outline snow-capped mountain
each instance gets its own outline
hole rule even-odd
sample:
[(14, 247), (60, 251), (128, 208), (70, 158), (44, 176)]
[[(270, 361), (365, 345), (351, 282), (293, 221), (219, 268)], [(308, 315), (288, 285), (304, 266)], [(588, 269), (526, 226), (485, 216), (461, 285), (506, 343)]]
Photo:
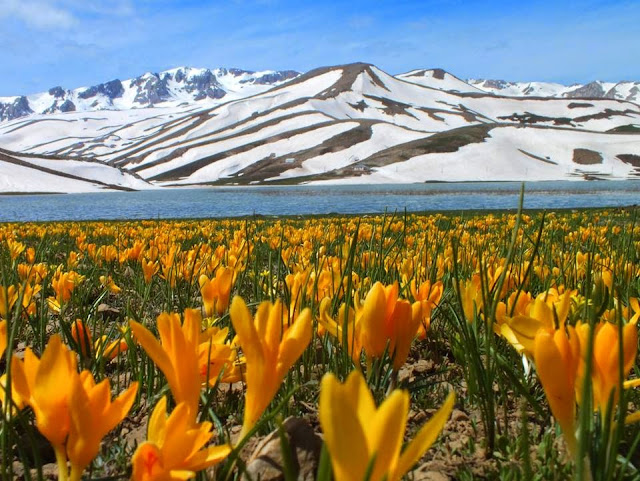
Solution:
[(397, 75), (396, 77), (403, 80), (420, 85), (441, 90), (460, 92), (484, 93), (484, 90), (478, 88), (442, 69), (437, 68), (435, 69), (420, 69)]
[[(525, 96), (515, 97), (487, 93), (441, 70), (414, 71), (395, 77), (369, 64), (351, 64), (316, 69), (251, 96), (233, 99), (228, 93), (222, 103), (176, 100), (151, 108), (32, 115), (0, 124), (0, 145), (11, 151), (36, 157), (97, 162), (137, 176), (155, 187), (227, 184), (312, 183), (406, 183), (431, 181), (599, 179), (634, 178), (640, 171), (640, 105), (612, 98), (578, 98)], [(168, 71), (174, 83), (179, 73)]]
[(296, 77), (301, 74), (294, 71), (265, 71), (257, 72), (231, 68), (206, 69), (186, 67), (180, 67), (158, 73), (146, 73), (138, 77), (122, 81), (118, 79), (92, 86), (66, 90), (59, 86), (51, 88), (46, 92), (25, 96), (0, 98), (0, 121), (11, 120), (35, 113), (42, 114), (107, 110), (126, 110), (160, 105), (167, 106), (203, 101), (209, 105), (256, 94)]
[(640, 103), (640, 82), (625, 81), (616, 83), (596, 81), (585, 84), (577, 84), (566, 86), (561, 84), (544, 82), (509, 82), (500, 80), (470, 79), (466, 82), (471, 86), (485, 92), (498, 95), (522, 97), (522, 96), (535, 97), (592, 98), (607, 98)]
[(87, 192), (109, 190), (133, 191), (154, 188), (153, 186), (136, 175), (118, 168), (100, 162), (80, 159), (69, 159), (53, 156), (45, 156), (26, 154), (19, 154), (0, 149), (0, 192), (11, 193)]

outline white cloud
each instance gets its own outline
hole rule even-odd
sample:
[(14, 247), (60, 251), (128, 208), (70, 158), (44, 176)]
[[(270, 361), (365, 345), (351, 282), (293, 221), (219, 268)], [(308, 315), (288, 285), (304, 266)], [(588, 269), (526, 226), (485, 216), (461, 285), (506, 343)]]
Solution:
[(119, 16), (132, 16), (135, 12), (132, 0), (95, 0), (91, 1), (85, 0), (0, 0), (0, 18), (16, 19), (35, 29), (42, 30), (54, 29), (59, 30), (67, 30), (82, 23), (82, 19), (87, 15), (100, 18)]
[(70, 10), (59, 7), (52, 2), (25, 0), (0, 0), (0, 17), (19, 19), (32, 27), (39, 29), (57, 28), (58, 29), (67, 29), (71, 27), (76, 23), (76, 19)]
[(75, 11), (80, 12), (100, 15), (103, 16), (125, 16), (134, 14), (135, 10), (132, 0), (58, 0), (59, 3)]

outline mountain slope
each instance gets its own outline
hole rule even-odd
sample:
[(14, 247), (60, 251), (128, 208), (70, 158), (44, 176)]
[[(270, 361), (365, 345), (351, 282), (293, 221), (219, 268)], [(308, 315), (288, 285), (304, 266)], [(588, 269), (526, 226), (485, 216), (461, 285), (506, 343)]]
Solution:
[(294, 71), (268, 71), (256, 72), (238, 69), (217, 68), (213, 70), (187, 67), (180, 67), (158, 73), (146, 73), (138, 77), (122, 81), (117, 79), (89, 87), (66, 90), (59, 86), (51, 88), (46, 92), (25, 96), (0, 98), (0, 121), (11, 120), (33, 114), (46, 114), (70, 112), (84, 112), (106, 110), (127, 110), (161, 105), (167, 107), (177, 106), (182, 103), (192, 103), (200, 101), (209, 105), (217, 104), (224, 100), (241, 98), (265, 91), (274, 86), (301, 75)]
[(605, 98), (640, 103), (640, 82), (625, 81), (616, 83), (596, 81), (582, 85), (578, 84), (567, 86), (561, 84), (545, 82), (508, 82), (501, 80), (469, 79), (467, 83), (481, 91), (498, 95), (521, 97), (543, 97), (600, 99)]
[(0, 192), (7, 193), (27, 193), (31, 192), (48, 193), (90, 192), (116, 190), (132, 191), (153, 188), (147, 182), (133, 174), (99, 162), (44, 156), (17, 153), (0, 149)]
[(458, 92), (484, 93), (485, 90), (472, 85), (442, 69), (437, 68), (435, 69), (420, 69), (401, 74), (395, 76), (402, 80), (424, 86), (437, 89)]
[(368, 63), (319, 68), (255, 95), (206, 106), (198, 101), (164, 108), (37, 115), (0, 124), (0, 143), (8, 149), (40, 156), (54, 156), (95, 161), (136, 174), (156, 186), (288, 182), (412, 182), (430, 180), (516, 180), (600, 178), (627, 178), (635, 176), (640, 146), (635, 125), (640, 125), (640, 105), (611, 98), (583, 100), (571, 98), (513, 97), (484, 93), (443, 71), (415, 71), (395, 77)]

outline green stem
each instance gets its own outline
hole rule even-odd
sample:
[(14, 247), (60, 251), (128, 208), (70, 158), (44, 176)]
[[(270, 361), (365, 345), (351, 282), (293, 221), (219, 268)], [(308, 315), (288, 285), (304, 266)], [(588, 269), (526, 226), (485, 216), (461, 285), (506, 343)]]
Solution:
[(69, 481), (81, 481), (82, 474), (84, 470), (78, 466), (77, 466), (72, 463), (71, 472), (70, 478)]
[(68, 481), (69, 474), (67, 464), (67, 458), (64, 446), (54, 446), (55, 455), (58, 467), (58, 477), (59, 481)]

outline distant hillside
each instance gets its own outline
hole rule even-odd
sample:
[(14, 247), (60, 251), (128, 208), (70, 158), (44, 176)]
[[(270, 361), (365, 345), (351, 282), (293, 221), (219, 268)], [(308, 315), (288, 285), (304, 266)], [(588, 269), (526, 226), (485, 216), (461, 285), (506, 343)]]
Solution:
[[(229, 92), (220, 99), (171, 101), (144, 108), (31, 115), (0, 124), (0, 145), (9, 151), (38, 156), (48, 156), (97, 162), (145, 180), (133, 188), (227, 184), (303, 183), (398, 183), (436, 181), (591, 179), (616, 179), (635, 178), (640, 168), (640, 105), (613, 98), (510, 96), (484, 92), (478, 83), (468, 83), (442, 70), (416, 70), (394, 77), (372, 65), (359, 63), (316, 69), (285, 82), (271, 78), (277, 84), (265, 90), (255, 77), (236, 89), (236, 99)], [(196, 74), (179, 69), (167, 73), (182, 78), (182, 85), (194, 85)], [(258, 93), (239, 98), (238, 90), (258, 89)]]

